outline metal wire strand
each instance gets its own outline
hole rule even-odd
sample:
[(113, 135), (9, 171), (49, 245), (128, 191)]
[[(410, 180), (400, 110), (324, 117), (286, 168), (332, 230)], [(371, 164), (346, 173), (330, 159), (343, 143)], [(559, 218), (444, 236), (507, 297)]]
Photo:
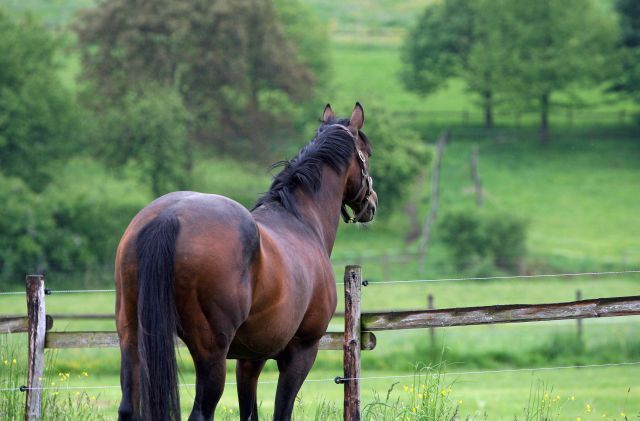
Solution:
[[(519, 368), (495, 370), (463, 371), (457, 371), (445, 373), (427, 373), (422, 375), (439, 376), (450, 376), (473, 375), (495, 374), (506, 373), (527, 372), (593, 368), (597, 368), (621, 366), (640, 365), (640, 361), (629, 362), (564, 366)], [(110, 386), (68, 386), (60, 387), (48, 386), (37, 388), (18, 387), (14, 388), (0, 388), (0, 392), (34, 390), (53, 390), (57, 391), (74, 390), (86, 390), (117, 389), (121, 387), (118, 385)], [(421, 374), (409, 374), (407, 375), (367, 376), (348, 378), (342, 378), (341, 381), (358, 380), (364, 381), (373, 380), (415, 378)], [(317, 379), (308, 379), (304, 382), (327, 382), (334, 383), (336, 378), (321, 378)], [(184, 383), (177, 385), (180, 387), (195, 387), (195, 383)], [(258, 384), (276, 384), (278, 380), (271, 380), (269, 381), (262, 381)], [(236, 385), (236, 382), (225, 382), (225, 385)]]

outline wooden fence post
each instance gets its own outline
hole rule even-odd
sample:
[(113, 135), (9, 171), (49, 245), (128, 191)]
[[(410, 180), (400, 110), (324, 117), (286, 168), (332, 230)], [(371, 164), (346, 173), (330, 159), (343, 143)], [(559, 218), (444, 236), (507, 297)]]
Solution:
[(420, 255), (419, 259), (421, 268), (425, 267), (428, 252), (432, 233), (432, 227), (437, 217), (439, 202), (440, 180), (440, 174), (443, 157), (446, 145), (450, 137), (449, 133), (446, 129), (440, 135), (437, 142), (437, 151), (431, 177), (431, 186), (430, 209), (422, 229), (421, 240), (419, 246), (419, 251)]
[(479, 148), (478, 144), (474, 144), (472, 149), (470, 161), (470, 172), (471, 178), (474, 184), (474, 187), (476, 199), (476, 204), (478, 208), (483, 208), (483, 193), (482, 182), (479, 173)]
[(344, 421), (360, 421), (360, 361), (361, 339), (361, 315), (360, 296), (362, 280), (361, 266), (346, 266), (344, 276), (345, 300), (344, 357)]
[[(582, 319), (578, 318), (577, 320), (576, 318), (577, 326), (577, 336), (579, 341), (583, 340), (582, 339), (583, 331)], [(581, 290), (579, 289), (577, 290), (576, 291), (576, 301), (580, 301), (581, 299)]]
[(29, 275), (26, 279), (26, 290), (28, 325), (28, 364), (25, 407), (25, 421), (41, 420), (41, 410), (42, 380), (44, 373), (44, 355), (45, 337), (47, 322), (46, 323), (44, 276), (40, 275)]
[[(434, 298), (432, 294), (428, 294), (427, 301), (427, 310), (431, 310), (435, 309), (434, 304)], [(431, 327), (429, 329), (431, 346), (434, 347), (435, 345), (435, 328)]]

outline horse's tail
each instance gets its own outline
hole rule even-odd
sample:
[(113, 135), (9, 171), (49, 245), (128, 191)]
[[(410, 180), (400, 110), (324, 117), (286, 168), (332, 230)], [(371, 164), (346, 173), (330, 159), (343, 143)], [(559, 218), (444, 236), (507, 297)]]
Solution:
[(163, 212), (147, 224), (139, 233), (136, 243), (138, 259), (138, 350), (140, 362), (140, 397), (142, 418), (146, 420), (159, 421), (180, 419), (180, 409), (176, 359), (174, 344), (174, 337), (178, 328), (178, 319), (175, 301), (175, 286), (174, 261), (176, 240), (179, 229), (179, 221), (173, 213)]

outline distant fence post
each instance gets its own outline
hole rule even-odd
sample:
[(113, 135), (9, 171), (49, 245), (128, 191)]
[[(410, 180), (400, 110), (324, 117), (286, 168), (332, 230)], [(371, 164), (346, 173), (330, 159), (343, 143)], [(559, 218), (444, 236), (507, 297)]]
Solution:
[(44, 358), (45, 336), (47, 325), (45, 307), (45, 299), (44, 276), (40, 275), (29, 275), (26, 279), (26, 292), (28, 323), (28, 364), (25, 406), (25, 421), (41, 420), (41, 410), (42, 380), (44, 373)]
[(479, 173), (479, 148), (478, 144), (473, 144), (470, 160), (470, 172), (471, 178), (474, 184), (474, 187), (476, 199), (476, 204), (478, 208), (483, 208), (483, 195), (482, 182)]
[[(577, 336), (579, 341), (581, 341), (583, 336), (583, 322), (581, 318), (577, 318), (579, 319), (576, 319), (577, 325)], [(581, 296), (581, 290), (579, 289), (577, 290), (576, 291), (576, 301), (580, 301), (582, 297)]]
[(360, 361), (361, 339), (361, 303), (360, 296), (362, 280), (362, 270), (360, 266), (346, 266), (344, 276), (345, 300), (344, 357), (344, 421), (360, 421)]
[[(432, 294), (428, 294), (427, 299), (427, 306), (428, 310), (432, 310), (435, 309), (434, 304), (434, 297)], [(434, 347), (435, 345), (435, 328), (431, 327), (429, 329), (431, 346)]]

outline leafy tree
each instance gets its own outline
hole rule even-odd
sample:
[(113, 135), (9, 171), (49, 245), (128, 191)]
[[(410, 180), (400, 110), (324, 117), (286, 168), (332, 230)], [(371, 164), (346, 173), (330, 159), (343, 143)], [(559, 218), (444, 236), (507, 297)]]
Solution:
[(41, 195), (55, 224), (55, 236), (46, 244), (48, 267), (51, 271), (67, 273), (90, 273), (89, 280), (99, 279), (103, 273), (107, 273), (107, 279), (111, 278), (113, 261), (117, 244), (127, 225), (133, 217), (152, 197), (150, 190), (132, 177), (114, 177), (113, 171), (108, 171), (103, 164), (88, 157), (71, 159)]
[(32, 192), (21, 179), (14, 177), (6, 177), (0, 174), (0, 228), (0, 281), (9, 282), (13, 284), (22, 283), (25, 275), (29, 272), (34, 273), (47, 268), (47, 260), (46, 245), (51, 238), (55, 227), (47, 208), (39, 196)]
[(72, 149), (79, 129), (76, 106), (73, 98), (62, 86), (56, 73), (58, 68), (55, 58), (57, 43), (46, 31), (30, 18), (15, 22), (0, 10), (0, 97), (0, 169), (5, 174), (22, 178), (30, 188), (39, 191), (44, 187), (62, 158), (68, 156)]
[(615, 4), (619, 17), (620, 24), (619, 55), (619, 74), (615, 79), (613, 85), (613, 90), (623, 93), (640, 102), (640, 2), (633, 0), (617, 0)]
[(402, 80), (408, 89), (427, 95), (441, 87), (452, 77), (462, 78), (470, 91), (476, 93), (484, 110), (486, 127), (493, 127), (493, 109), (498, 104), (504, 77), (507, 72), (507, 60), (503, 47), (504, 39), (508, 33), (501, 0), (447, 0), (440, 3), (435, 3), (427, 7), (415, 26), (407, 35), (403, 48), (403, 55), (406, 65), (402, 73)]
[(109, 108), (102, 117), (96, 136), (97, 154), (110, 166), (125, 167), (148, 185), (155, 196), (186, 187), (189, 177), (191, 162), (191, 150), (187, 137), (187, 127), (190, 117), (179, 96), (174, 90), (147, 85), (143, 92), (132, 92), (124, 97), (120, 105)]
[[(218, 0), (214, 1), (192, 0), (104, 0), (80, 17), (76, 26), (84, 64), (84, 77), (92, 82), (95, 89), (96, 108), (103, 106), (103, 100), (118, 104), (130, 91), (140, 91), (148, 81), (176, 89), (195, 118), (192, 132), (200, 139), (217, 142), (220, 147), (231, 147), (237, 142), (225, 143), (224, 139), (250, 138), (258, 155), (266, 151), (266, 139), (261, 132), (288, 120), (279, 114), (282, 109), (309, 99), (316, 76), (311, 69), (310, 55), (300, 57), (290, 36), (286, 35), (271, 0)], [(288, 34), (301, 34), (293, 30)]]
[(577, 88), (598, 86), (610, 76), (608, 70), (611, 66), (611, 56), (617, 32), (614, 17), (592, 0), (540, 0), (507, 2), (512, 31), (505, 46), (508, 52), (513, 73), (506, 84), (510, 86), (512, 94), (521, 104), (534, 105), (540, 112), (541, 141), (545, 145), (549, 140), (549, 115), (553, 100), (553, 95), (561, 92), (577, 97)]

